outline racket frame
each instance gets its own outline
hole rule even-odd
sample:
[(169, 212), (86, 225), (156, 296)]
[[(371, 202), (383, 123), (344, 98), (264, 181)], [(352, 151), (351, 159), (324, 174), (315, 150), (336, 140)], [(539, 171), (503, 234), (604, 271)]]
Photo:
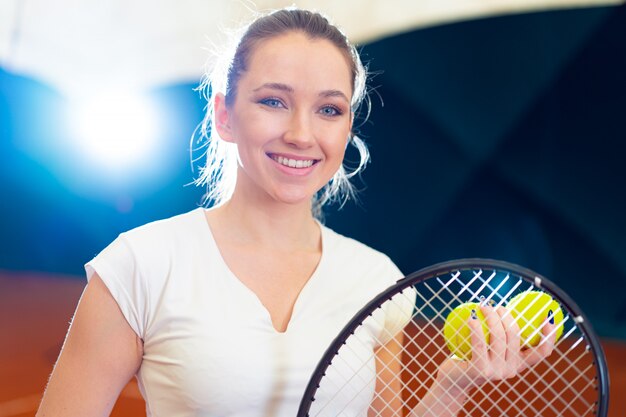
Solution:
[(371, 313), (394, 296), (409, 287), (433, 277), (462, 270), (473, 269), (487, 269), (504, 270), (526, 281), (531, 282), (539, 289), (545, 291), (558, 301), (568, 310), (577, 326), (585, 337), (595, 359), (598, 376), (598, 388), (597, 417), (606, 417), (608, 412), (609, 394), (609, 377), (605, 354), (597, 336), (588, 319), (572, 298), (553, 282), (541, 275), (529, 269), (516, 264), (505, 261), (485, 258), (464, 258), (437, 263), (414, 272), (402, 278), (376, 296), (354, 315), (330, 344), (315, 369), (304, 392), (298, 412), (296, 417), (309, 417), (309, 411), (312, 403), (315, 399), (314, 395), (327, 369), (332, 363), (333, 358), (345, 342)]

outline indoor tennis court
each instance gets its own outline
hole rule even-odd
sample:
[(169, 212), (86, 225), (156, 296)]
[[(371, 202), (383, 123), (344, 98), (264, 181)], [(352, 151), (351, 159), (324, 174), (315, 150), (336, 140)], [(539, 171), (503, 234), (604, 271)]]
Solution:
[[(386, 254), (405, 274), (450, 259), (481, 258), (504, 260), (534, 270), (552, 280), (580, 306), (600, 338), (609, 368), (610, 386), (609, 417), (626, 417), (626, 150), (624, 112), (626, 105), (626, 9), (623, 0), (507, 0), (483, 3), (449, 0), (430, 2), (394, 0), (316, 1), (232, 0), (226, 8), (204, 0), (169, 2), (136, 1), (4, 0), (0, 4), (0, 278), (0, 417), (34, 416), (85, 283), (83, 266), (121, 234), (138, 226), (199, 208), (208, 188), (194, 186), (206, 156), (195, 135), (205, 115), (206, 102), (197, 89), (203, 77), (210, 42), (221, 39), (220, 29), (249, 15), (252, 3), (264, 10), (293, 5), (317, 7), (332, 16), (357, 46), (370, 74), (368, 116), (354, 119), (359, 134), (370, 147), (371, 165), (353, 179), (359, 192), (358, 202), (326, 207), (324, 225)], [(145, 403), (133, 379), (122, 392), (111, 415), (115, 417), (146, 416)], [(353, 165), (359, 151), (346, 146), (345, 164)], [(417, 373), (403, 377), (408, 387), (419, 385)], [(426, 344), (442, 335), (422, 335), (415, 340)], [(536, 400), (525, 396), (514, 407), (524, 410), (523, 402)]]

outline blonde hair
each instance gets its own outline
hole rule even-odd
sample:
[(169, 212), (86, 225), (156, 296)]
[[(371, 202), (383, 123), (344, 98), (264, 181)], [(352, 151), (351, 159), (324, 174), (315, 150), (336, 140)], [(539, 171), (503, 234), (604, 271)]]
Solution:
[[(240, 36), (227, 53), (217, 54), (211, 70), (206, 72), (198, 89), (207, 101), (204, 118), (194, 133), (192, 140), (192, 152), (204, 149), (205, 164), (200, 169), (199, 177), (194, 181), (196, 185), (208, 187), (203, 203), (219, 205), (230, 198), (234, 190), (237, 172), (237, 150), (235, 145), (220, 139), (214, 125), (212, 97), (219, 92), (224, 93), (227, 106), (233, 104), (237, 91), (238, 81), (243, 73), (247, 70), (250, 57), (256, 46), (261, 42), (289, 32), (301, 32), (313, 39), (327, 39), (345, 54), (351, 65), (353, 95), (351, 101), (351, 111), (357, 113), (365, 100), (368, 116), (370, 107), (366, 92), (366, 82), (367, 74), (357, 51), (344, 34), (325, 17), (318, 13), (295, 8), (285, 8), (259, 17), (240, 31)], [(327, 184), (313, 197), (312, 208), (314, 217), (322, 218), (322, 208), (325, 204), (339, 202), (342, 206), (348, 200), (356, 198), (356, 190), (350, 179), (361, 172), (369, 161), (369, 152), (365, 143), (355, 135), (354, 128), (347, 143), (357, 149), (360, 158), (357, 166), (349, 172), (343, 164)]]

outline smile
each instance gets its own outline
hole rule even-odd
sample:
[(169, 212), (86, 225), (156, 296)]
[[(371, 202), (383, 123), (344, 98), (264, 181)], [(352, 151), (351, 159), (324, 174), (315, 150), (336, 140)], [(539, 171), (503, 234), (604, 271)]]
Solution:
[(299, 160), (287, 158), (281, 156), (273, 155), (269, 155), (271, 159), (282, 165), (293, 168), (309, 168), (318, 161), (311, 159), (303, 160)]

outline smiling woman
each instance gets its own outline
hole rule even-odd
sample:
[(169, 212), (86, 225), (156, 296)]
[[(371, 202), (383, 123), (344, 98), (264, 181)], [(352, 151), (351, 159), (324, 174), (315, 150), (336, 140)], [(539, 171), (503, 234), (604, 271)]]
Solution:
[[(326, 185), (340, 168), (352, 123), (349, 98), (352, 94), (350, 67), (343, 54), (330, 41), (311, 39), (306, 34), (288, 33), (260, 43), (247, 61), (248, 70), (238, 78), (236, 98), (229, 100), (219, 92), (215, 98), (215, 116), (216, 130), (222, 140), (235, 144), (240, 162), (234, 195), (245, 195), (236, 191), (237, 186), (246, 190), (246, 198), (256, 194), (260, 198), (252, 203), (262, 206), (265, 198), (309, 205), (311, 197)], [(323, 67), (315, 64), (324, 61)], [(263, 191), (255, 194), (255, 189)]]
[[(323, 204), (335, 202), (344, 203), (355, 196), (355, 190), (348, 180), (363, 170), (370, 159), (366, 144), (355, 134), (354, 123), (363, 100), (369, 108), (366, 93), (366, 71), (356, 50), (339, 29), (329, 24), (325, 18), (318, 14), (307, 15), (289, 14), (284, 10), (273, 14), (271, 19), (259, 19), (251, 23), (232, 45), (216, 57), (215, 65), (208, 73), (200, 87), (208, 101), (206, 116), (199, 129), (200, 135), (197, 140), (199, 150), (205, 147), (207, 160), (196, 183), (207, 187), (206, 199), (218, 205), (227, 200), (233, 193), (238, 172), (237, 165), (237, 147), (229, 145), (233, 142), (220, 140), (221, 133), (214, 112), (214, 103), (223, 95), (224, 107), (232, 108), (236, 100), (241, 77), (245, 74), (255, 74), (260, 75), (259, 71), (250, 71), (250, 65), (272, 70), (276, 79), (266, 77), (255, 85), (248, 85), (247, 100), (255, 100), (268, 107), (280, 108), (293, 112), (293, 106), (288, 107), (287, 94), (293, 102), (294, 94), (316, 94), (320, 102), (315, 110), (319, 115), (350, 122), (349, 129), (342, 138), (345, 150), (346, 141), (358, 150), (359, 161), (355, 169), (349, 172), (341, 163), (332, 177), (312, 198), (312, 209), (316, 217), (321, 217)], [(297, 76), (280, 83), (276, 77), (280, 72), (283, 76), (290, 71)], [(281, 48), (292, 48), (293, 55), (281, 54)], [(298, 37), (306, 38), (306, 48), (300, 48)], [(318, 92), (313, 90), (311, 74), (316, 77)], [(258, 48), (263, 48), (268, 54), (259, 54)], [(316, 56), (308, 56), (308, 52), (316, 52)], [(343, 67), (347, 68), (337, 74), (338, 69)], [(254, 59), (254, 55), (260, 55), (261, 59)], [(296, 163), (299, 158), (289, 158)], [(324, 79), (323, 74), (327, 74), (330, 78)]]
[[(246, 28), (233, 53), (226, 56), (223, 66), (203, 82), (210, 105), (200, 131), (208, 143), (208, 161), (199, 182), (208, 185), (213, 208), (202, 208), (136, 228), (121, 235), (86, 265), (88, 282), (37, 416), (107, 416), (124, 385), (135, 375), (146, 402), (148, 415), (179, 416), (235, 416), (294, 417), (314, 366), (342, 327), (366, 302), (403, 276), (388, 256), (328, 228), (319, 221), (322, 205), (336, 198), (345, 201), (353, 192), (342, 164), (347, 144), (358, 146), (362, 169), (368, 156), (365, 146), (353, 133), (355, 114), (365, 93), (364, 70), (357, 53), (345, 36), (322, 15), (290, 7), (260, 17)], [(392, 311), (382, 313), (382, 326), (370, 326), (361, 335), (364, 348), (349, 355), (368, 354), (380, 372), (372, 372), (360, 400), (344, 409), (331, 408), (328, 415), (391, 416), (400, 412), (400, 364), (396, 358), (402, 339), (380, 337), (389, 324), (403, 326)], [(480, 379), (471, 380), (453, 369), (442, 368), (442, 380), (415, 410), (416, 415), (446, 415), (448, 403), (462, 404)], [(479, 359), (473, 373), (505, 374), (519, 358), (519, 344), (494, 309), (485, 308), (494, 342), (491, 348), (501, 354)], [(552, 342), (547, 339), (537, 357), (550, 351)]]

